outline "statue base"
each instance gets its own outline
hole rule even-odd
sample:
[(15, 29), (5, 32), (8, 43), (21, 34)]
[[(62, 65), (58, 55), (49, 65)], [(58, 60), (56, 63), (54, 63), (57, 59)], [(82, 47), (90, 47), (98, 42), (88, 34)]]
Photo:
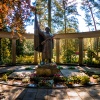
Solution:
[(38, 76), (42, 76), (45, 77), (43, 76), (47, 77), (54, 76), (54, 74), (56, 74), (61, 70), (58, 69), (56, 64), (54, 65), (50, 64), (47, 64), (43, 65), (39, 65), (37, 69), (36, 68), (36, 73)]

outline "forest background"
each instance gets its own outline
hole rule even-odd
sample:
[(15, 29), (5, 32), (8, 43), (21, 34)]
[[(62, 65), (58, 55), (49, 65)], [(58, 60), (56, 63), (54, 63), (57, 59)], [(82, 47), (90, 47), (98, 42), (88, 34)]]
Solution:
[[(27, 30), (26, 30), (28, 26), (32, 26), (34, 22), (34, 15), (35, 7), (37, 10), (38, 19), (40, 26), (40, 27), (43, 31), (46, 26), (50, 27), (52, 33), (58, 34), (69, 33), (74, 33), (78, 32), (85, 31), (85, 28), (88, 31), (95, 31), (100, 30), (100, 1), (98, 0), (38, 0), (34, 1), (26, 0), (0, 0), (0, 30), (8, 32), (12, 32), (12, 37), (14, 34), (18, 34), (19, 38), (19, 39), (16, 44), (17, 46), (16, 50), (17, 58), (17, 63), (33, 63), (34, 59), (34, 44), (33, 40), (25, 40), (27, 39), (22, 40), (22, 36), (21, 34), (27, 33)], [(65, 39), (60, 41), (61, 52), (59, 53), (61, 54), (60, 58), (61, 63), (78, 63), (79, 56), (78, 55), (79, 52), (78, 39)], [(84, 63), (99, 63), (99, 60), (96, 59), (99, 57), (100, 47), (100, 38), (86, 38), (88, 39), (84, 39)], [(11, 40), (2, 38), (1, 40), (0, 38), (0, 55), (1, 53), (0, 62), (2, 64), (6, 64), (11, 63)], [(84, 20), (86, 27), (84, 28), (82, 20), (79, 19), (81, 18)], [(56, 55), (55, 48), (54, 51), (54, 56), (52, 60), (55, 61), (55, 57)], [(94, 52), (94, 54), (98, 56), (96, 57), (95, 57), (88, 52)], [(82, 24), (81, 28), (80, 29), (79, 25)], [(34, 25), (33, 27), (33, 32), (34, 30)]]

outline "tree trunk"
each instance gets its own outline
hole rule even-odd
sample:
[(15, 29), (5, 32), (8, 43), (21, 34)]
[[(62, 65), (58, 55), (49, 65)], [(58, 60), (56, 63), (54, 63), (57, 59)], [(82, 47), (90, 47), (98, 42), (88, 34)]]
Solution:
[(2, 63), (1, 54), (2, 54), (1, 51), (1, 37), (0, 40), (0, 65)]
[(64, 20), (65, 24), (64, 22), (65, 26), (64, 24), (65, 28), (64, 27), (65, 30), (65, 34), (66, 32), (66, 20), (65, 9), (65, 1), (63, 0), (63, 4), (64, 10)]
[[(88, 4), (92, 18), (93, 20), (95, 31), (97, 31), (97, 29), (95, 19), (93, 15), (93, 13), (92, 8), (91, 8), (88, 0), (87, 0), (88, 2)], [(99, 38), (97, 38), (95, 39), (96, 45), (97, 55), (98, 57), (98, 44)]]
[(88, 4), (90, 11), (93, 21), (95, 30), (96, 32), (97, 29), (95, 21), (93, 14), (92, 8), (90, 6), (88, 1)]
[(48, 0), (48, 25), (51, 31), (51, 0)]

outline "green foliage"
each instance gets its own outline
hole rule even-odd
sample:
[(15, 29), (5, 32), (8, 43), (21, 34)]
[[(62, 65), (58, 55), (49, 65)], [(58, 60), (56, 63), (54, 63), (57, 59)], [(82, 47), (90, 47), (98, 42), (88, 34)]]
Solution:
[(34, 62), (34, 57), (32, 56), (20, 56), (15, 58), (17, 58), (17, 59), (16, 63), (20, 63), (24, 64), (25, 63), (29, 64)]
[(24, 55), (29, 55), (27, 56), (31, 55), (30, 56), (34, 54), (34, 44), (33, 40), (26, 39), (24, 42), (23, 50), (24, 49), (23, 51)]
[(12, 62), (11, 58), (6, 58), (2, 60), (2, 63), (5, 64), (11, 64)]
[(45, 80), (41, 80), (38, 84), (39, 87), (51, 87), (52, 86), (51, 83)]
[[(100, 16), (99, 18), (100, 13), (97, 14), (98, 11), (100, 11), (100, 9), (98, 5), (98, 0), (90, 0), (86, 1), (88, 0), (83, 0), (81, 7), (81, 8), (85, 13), (85, 18), (84, 18), (86, 23), (89, 28), (90, 31), (96, 30), (95, 31), (97, 30), (98, 23), (97, 19), (100, 18)], [(91, 13), (88, 13), (89, 12)], [(100, 24), (100, 23), (99, 22), (99, 24)]]
[(2, 77), (2, 80), (7, 82), (8, 78), (8, 77), (5, 73)]
[(80, 77), (78, 76), (70, 76), (68, 79), (68, 84), (71, 83), (73, 84), (80, 83)]
[(24, 47), (24, 40), (22, 43), (19, 39), (17, 40), (16, 41), (16, 55), (19, 56), (24, 54), (24, 50), (23, 45)]
[(22, 81), (22, 83), (29, 83), (30, 81), (30, 79), (28, 78), (23, 78)]
[(72, 54), (74, 54), (73, 50), (67, 49), (66, 54), (67, 52), (66, 57), (66, 59), (67, 63), (71, 63)]
[(55, 76), (53, 77), (54, 83), (65, 82), (67, 82), (68, 78), (69, 77), (62, 77), (58, 75), (59, 76), (55, 75), (57, 76), (53, 75)]
[[(60, 61), (63, 63), (78, 63), (79, 56), (78, 51), (79, 51), (77, 47), (78, 47), (78, 39), (63, 39), (59, 42), (61, 42), (61, 46), (60, 44), (61, 48), (60, 51), (61, 49)], [(69, 34), (70, 33), (71, 29), (68, 29)], [(72, 30), (72, 31), (76, 31), (74, 30)]]
[(87, 76), (86, 75), (82, 76), (75, 76), (77, 75), (68, 77), (68, 81), (67, 84), (71, 84), (69, 83), (73, 84), (77, 84), (76, 83), (84, 85), (88, 83), (90, 80), (91, 79)]
[(84, 59), (84, 63), (94, 65), (99, 64), (99, 60), (97, 60), (97, 56), (93, 50), (88, 49), (87, 52), (87, 59)]
[(64, 68), (60, 66), (56, 67), (60, 70)]
[[(72, 3), (70, 6), (66, 5), (67, 4), (67, 0), (63, 0), (65, 1), (64, 5), (62, 1), (60, 0), (55, 0), (51, 2), (51, 12), (48, 13), (48, 0), (37, 0), (36, 3), (37, 4), (33, 3), (33, 6), (36, 5), (37, 9), (39, 12), (38, 14), (40, 26), (43, 30), (46, 25), (47, 27), (48, 22), (51, 22), (52, 26), (52, 30), (51, 31), (55, 33), (55, 32), (59, 30), (64, 30), (61, 32), (64, 32), (65, 28), (66, 28), (66, 33), (76, 32), (77, 29), (78, 31), (78, 19), (75, 17), (78, 15), (77, 6)], [(32, 9), (31, 11), (29, 5), (25, 6), (24, 5), (23, 0), (19, 0), (18, 2), (15, 0), (13, 3), (6, 0), (6, 1), (3, 6), (5, 6), (5, 9), (2, 9), (5, 11), (1, 12), (1, 13), (0, 17), (3, 23), (3, 27), (4, 31), (11, 30), (14, 32), (23, 33), (25, 32), (25, 26), (30, 24), (33, 20), (31, 20), (31, 16), (34, 16)], [(99, 23), (100, 25), (100, 21), (97, 20), (97, 18), (100, 19), (100, 9), (98, 0), (88, 0), (89, 2), (83, 0), (84, 2), (82, 7), (85, 12), (85, 20), (87, 23), (87, 27), (88, 25), (90, 30), (94, 30), (94, 25), (92, 15), (92, 13), (95, 19), (96, 25), (96, 28)], [(78, 51), (79, 47), (77, 44), (78, 41), (77, 40), (73, 40), (69, 39), (72, 41), (62, 41), (61, 45), (62, 49), (60, 60), (61, 61), (65, 63), (71, 63), (78, 62), (78, 56), (75, 55), (75, 51)], [(33, 42), (29, 40), (21, 43), (17, 39), (17, 46), (16, 50), (17, 56), (19, 56), (17, 60), (17, 63), (28, 63), (33, 62), (33, 57), (31, 61), (31, 59), (27, 58), (27, 61), (25, 56), (24, 60), (21, 56), (26, 55), (24, 56), (28, 55), (28, 56), (34, 53), (33, 48), (34, 50), (33, 43)], [(11, 41), (8, 39), (2, 39), (2, 56), (1, 54), (2, 62), (5, 63), (10, 63), (11, 61)], [(88, 57), (88, 59), (84, 62), (87, 63), (93, 64), (97, 64), (100, 62), (96, 60), (94, 62), (93, 60), (93, 56), (89, 50), (87, 55)], [(48, 16), (51, 13), (52, 20), (49, 19)], [(25, 4), (27, 4), (28, 3), (24, 0)], [(13, 15), (12, 12), (9, 10), (13, 10)], [(22, 6), (24, 6), (24, 9), (22, 9)], [(5, 18), (6, 15), (8, 19)], [(9, 24), (10, 25), (5, 25), (5, 24)], [(22, 3), (19, 2), (23, 1), (22, 2)], [(97, 48), (94, 49), (97, 50)], [(11, 9), (8, 8), (10, 7)], [(17, 11), (15, 10), (18, 9)], [(11, 12), (11, 13), (7, 13), (10, 12)], [(90, 8), (89, 6), (90, 4)], [(66, 21), (66, 25), (65, 23)], [(62, 44), (63, 42), (63, 46)], [(99, 48), (98, 49), (99, 52)], [(6, 11), (7, 10), (9, 11)], [(91, 13), (88, 13), (89, 12)], [(4, 18), (1, 18), (2, 17)], [(7, 27), (8, 26), (10, 27)], [(66, 27), (67, 26), (67, 29)]]
[(7, 63), (11, 63), (11, 43), (10, 39), (4, 38), (2, 38), (1, 41), (1, 57), (2, 63), (7, 64)]
[[(15, 63), (28, 63), (26, 64), (31, 63), (35, 62), (34, 61), (34, 57), (31, 55), (34, 55), (33, 46), (33, 40), (28, 40), (21, 42), (19, 41), (21, 40), (17, 40), (16, 43), (16, 52), (17, 56), (16, 59), (17, 57), (17, 62)], [(4, 38), (6, 39), (1, 39), (1, 55), (2, 63), (4, 64), (8, 64), (12, 63), (11, 54), (11, 43), (10, 39), (8, 39)]]
[(97, 60), (91, 61), (91, 59), (86, 59), (85, 61), (84, 59), (84, 64), (92, 65), (96, 65), (100, 64), (100, 62)]
[(90, 61), (93, 57), (93, 50), (90, 50), (90, 48), (87, 52), (87, 57), (90, 58)]
[(33, 77), (29, 80), (34, 81), (34, 83), (38, 84), (41, 80), (41, 78), (37, 76)]
[(93, 75), (91, 76), (95, 79), (99, 78), (99, 75)]
[(84, 75), (85, 76), (80, 76), (80, 81), (82, 82), (79, 82), (83, 85), (88, 84), (88, 83), (90, 80), (90, 78), (88, 76)]
[[(40, 25), (41, 25), (42, 29), (43, 28), (48, 25), (48, 23), (49, 21), (52, 25), (52, 32), (55, 32), (57, 28), (61, 30), (65, 27), (64, 26), (72, 27), (78, 31), (78, 21), (77, 16), (79, 16), (79, 13), (77, 7), (77, 3), (75, 3), (72, 1), (64, 0), (64, 2), (60, 0), (50, 0), (49, 1), (51, 1), (50, 6), (52, 7), (48, 7), (48, 1), (49, 0), (35, 0), (37, 1), (32, 3), (33, 8), (35, 5), (38, 12)], [(34, 15), (34, 9), (31, 9), (29, 2), (25, 0), (20, 0), (11, 2), (8, 0), (6, 0), (6, 2), (2, 4), (2, 2), (1, 1), (1, 5), (3, 5), (4, 11), (1, 11), (1, 15), (0, 17), (3, 21), (2, 20), (4, 29), (8, 29), (4, 27), (7, 26), (5, 27), (9, 26), (10, 27), (10, 31), (11, 30), (14, 32), (18, 32), (18, 34), (21, 33), (25, 33), (25, 26), (32, 24), (33, 21), (32, 18)], [(81, 4), (82, 7), (81, 7), (85, 12), (85, 14), (87, 14), (91, 17), (90, 13), (86, 13), (92, 11), (92, 13), (96, 21), (94, 21), (100, 23), (99, 22), (97, 19), (98, 17), (99, 20), (100, 16), (99, 10), (100, 12), (99, 1), (97, 0), (82, 0), (83, 2)], [(91, 26), (93, 28), (92, 26), (95, 25), (91, 22), (93, 22), (93, 20), (87, 20), (90, 18), (87, 16), (86, 15), (85, 21), (88, 22), (87, 24), (91, 23)], [(51, 8), (51, 12), (47, 12), (50, 11), (47, 9)], [(48, 18), (48, 17), (50, 14), (52, 18)], [(79, 2), (77, 1), (76, 1), (74, 2)], [(13, 11), (13, 12), (11, 11), (12, 9)], [(26, 4), (27, 6), (24, 5)], [(66, 21), (66, 26), (65, 24)], [(90, 4), (90, 8), (89, 6)], [(17, 8), (17, 12), (16, 10)], [(86, 18), (88, 17), (88, 19)], [(95, 18), (96, 16), (97, 18)], [(8, 13), (9, 12), (11, 13)]]
[(32, 68), (31, 67), (27, 67), (27, 68), (24, 69), (26, 70), (32, 70)]
[[(12, 33), (16, 33), (20, 34), (21, 33), (25, 33), (25, 27), (28, 23), (28, 26), (31, 22), (32, 23), (31, 17), (32, 15), (32, 11), (30, 9), (30, 5), (28, 1), (24, 0), (16, 0), (18, 1), (14, 0), (12, 3), (10, 0), (2, 0), (4, 1), (0, 2), (0, 5), (2, 5), (1, 7), (0, 18), (2, 21), (2, 26), (4, 31), (7, 31), (5, 30), (10, 31), (8, 30), (12, 31)], [(9, 25), (9, 29), (8, 28)]]

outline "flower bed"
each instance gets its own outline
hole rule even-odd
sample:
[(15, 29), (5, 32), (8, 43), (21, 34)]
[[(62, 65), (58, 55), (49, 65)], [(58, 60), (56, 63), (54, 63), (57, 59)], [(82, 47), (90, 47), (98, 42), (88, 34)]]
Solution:
[(4, 81), (3, 77), (4, 79), (5, 73), (4, 76), (2, 76), (1, 80), (0, 78), (0, 83), (4, 84), (13, 85), (19, 86), (30, 87), (46, 88), (50, 88), (63, 87), (70, 87), (89, 85), (90, 80), (91, 81), (89, 77), (87, 76), (74, 76), (66, 77), (59, 75), (61, 74), (56, 74), (52, 77), (42, 77), (35, 75), (37, 74), (30, 75), (30, 77), (26, 77), (22, 79), (11, 79), (7, 78), (7, 75), (5, 80)]
[[(46, 67), (41, 68), (43, 67), (41, 67), (38, 72), (39, 73), (34, 73), (34, 71), (28, 68), (26, 72), (23, 72), (23, 70), (21, 74), (19, 70), (19, 73), (11, 71), (9, 71), (5, 73), (0, 74), (0, 83), (3, 84), (13, 85), (20, 86), (28, 87), (39, 88), (53, 88), (68, 87), (86, 86), (87, 85), (99, 84), (100, 82), (100, 75), (93, 74), (90, 76), (84, 73), (81, 73), (77, 75), (65, 76), (64, 76), (61, 74), (59, 69), (56, 68), (58, 67), (54, 67), (54, 69), (58, 70), (57, 71), (56, 73), (52, 73), (51, 75), (50, 70), (45, 71), (47, 70), (45, 69), (53, 69), (53, 67), (50, 68)], [(8, 77), (12, 75), (13, 75), (15, 76), (11, 78), (12, 77)], [(43, 70), (44, 69), (46, 70)], [(13, 74), (14, 73), (16, 74)]]

